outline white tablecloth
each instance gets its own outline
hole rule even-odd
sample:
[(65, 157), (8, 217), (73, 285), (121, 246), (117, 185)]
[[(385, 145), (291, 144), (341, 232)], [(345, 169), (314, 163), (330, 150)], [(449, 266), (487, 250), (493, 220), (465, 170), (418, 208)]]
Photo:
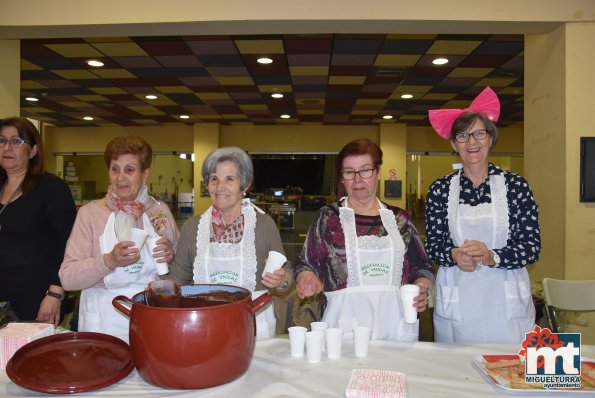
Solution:
[[(250, 368), (240, 378), (221, 386), (200, 390), (167, 390), (155, 387), (143, 381), (135, 370), (122, 381), (100, 390), (78, 394), (76, 396), (119, 397), (257, 397), (344, 397), (347, 383), (352, 369), (359, 368), (397, 370), (407, 375), (407, 397), (488, 397), (509, 395), (490, 384), (471, 364), (472, 359), (482, 354), (516, 354), (520, 347), (515, 345), (450, 345), (423, 342), (405, 343), (374, 341), (370, 343), (369, 355), (364, 358), (355, 358), (353, 342), (344, 342), (341, 359), (330, 360), (324, 357), (320, 363), (308, 364), (306, 357), (294, 358), (290, 356), (289, 342), (285, 339), (258, 340)], [(49, 395), (33, 392), (15, 385), (2, 369), (0, 376), (0, 396), (28, 397)], [(544, 393), (524, 393), (534, 396), (586, 396), (581, 393)], [(595, 346), (582, 346), (581, 356), (595, 358)]]

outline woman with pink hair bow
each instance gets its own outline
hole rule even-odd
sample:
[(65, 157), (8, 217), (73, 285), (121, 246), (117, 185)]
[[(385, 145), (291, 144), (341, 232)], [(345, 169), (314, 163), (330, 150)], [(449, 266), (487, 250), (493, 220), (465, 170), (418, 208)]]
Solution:
[(527, 181), (519, 175), (503, 170), (488, 161), (491, 148), (497, 143), (498, 131), (494, 123), (498, 120), (500, 105), (496, 94), (487, 86), (467, 109), (431, 110), (429, 114), (431, 124), (441, 137), (450, 141), (453, 150), (460, 158), (463, 168), (437, 180), (430, 186), (426, 201), (426, 251), (431, 260), (440, 264), (436, 284), (437, 291), (434, 318), (435, 342), (492, 343), (520, 343), (533, 328), (535, 321), (535, 310), (532, 300), (530, 282), (526, 266), (538, 260), (541, 248), (538, 209)]

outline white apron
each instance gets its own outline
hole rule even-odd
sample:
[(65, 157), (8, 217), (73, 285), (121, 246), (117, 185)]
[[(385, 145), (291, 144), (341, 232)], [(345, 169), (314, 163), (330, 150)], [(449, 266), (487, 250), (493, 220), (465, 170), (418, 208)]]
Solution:
[[(436, 285), (437, 290), (434, 319), (435, 342), (510, 343), (519, 344), (534, 326), (535, 310), (532, 300), (529, 277), (526, 268), (509, 270), (484, 266), (472, 272), (464, 272), (457, 266), (439, 268)], [(482, 241), (491, 249), (499, 249), (506, 246), (509, 231), (508, 208), (504, 175), (490, 175), (491, 203), (485, 203), (475, 206), (459, 204), (460, 172), (451, 178), (448, 205), (448, 217), (450, 233), (455, 246), (461, 246), (465, 239)]]
[[(267, 292), (266, 290), (254, 291), (256, 284), (257, 261), (255, 242), (256, 213), (254, 207), (247, 201), (243, 201), (241, 209), (244, 219), (244, 229), (243, 236), (240, 242), (235, 244), (210, 242), (210, 232), (212, 207), (202, 214), (198, 227), (197, 236), (197, 253), (194, 264), (194, 282), (200, 284), (224, 284), (242, 287), (252, 292), (252, 300)], [(272, 301), (263, 308), (256, 316), (256, 326), (257, 338), (269, 338), (275, 336), (276, 322)]]
[[(156, 273), (155, 261), (148, 249), (148, 245), (144, 245), (141, 251), (141, 259), (136, 263), (123, 267), (118, 267), (104, 278), (105, 287), (93, 287), (85, 289), (81, 292), (78, 330), (104, 333), (128, 340), (129, 326), (129, 319), (113, 307), (112, 300), (116, 295), (124, 295), (130, 298), (145, 289)], [(99, 238), (101, 253), (109, 253), (118, 242), (115, 232), (115, 216), (113, 212), (109, 216), (103, 235)], [(143, 229), (149, 233), (149, 237), (155, 237), (159, 236), (152, 227), (147, 214), (142, 214)]]
[(340, 219), (345, 238), (345, 245), (348, 277), (347, 288), (325, 293), (328, 301), (322, 320), (332, 325), (344, 329), (344, 339), (349, 340), (353, 338), (352, 330), (354, 326), (369, 326), (372, 331), (372, 339), (406, 341), (417, 341), (419, 324), (410, 324), (403, 321), (399, 290), (401, 283), (405, 246), (396, 222), (393, 212), (389, 210), (379, 201), (381, 221), (388, 235), (383, 237), (369, 236), (356, 237), (355, 212), (348, 206), (348, 202), (345, 198), (344, 206), (340, 207)]

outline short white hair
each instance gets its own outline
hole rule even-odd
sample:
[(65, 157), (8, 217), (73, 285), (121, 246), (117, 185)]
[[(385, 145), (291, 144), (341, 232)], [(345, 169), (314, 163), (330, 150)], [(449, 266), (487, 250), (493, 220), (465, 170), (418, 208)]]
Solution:
[(231, 161), (236, 165), (240, 179), (240, 189), (243, 191), (247, 190), (251, 185), (253, 181), (253, 165), (249, 156), (245, 151), (238, 147), (222, 147), (211, 152), (205, 159), (202, 165), (201, 175), (204, 181), (208, 181), (209, 175), (216, 170), (218, 164), (225, 161)]

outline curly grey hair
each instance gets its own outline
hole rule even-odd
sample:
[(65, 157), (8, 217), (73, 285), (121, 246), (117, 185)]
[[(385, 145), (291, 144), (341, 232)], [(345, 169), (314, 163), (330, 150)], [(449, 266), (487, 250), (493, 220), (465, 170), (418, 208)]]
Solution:
[(218, 164), (225, 161), (232, 161), (237, 167), (240, 180), (240, 189), (245, 192), (251, 185), (253, 181), (253, 165), (251, 159), (245, 151), (237, 147), (222, 147), (211, 152), (205, 159), (202, 165), (201, 175), (204, 181), (207, 182), (210, 174), (215, 171)]

